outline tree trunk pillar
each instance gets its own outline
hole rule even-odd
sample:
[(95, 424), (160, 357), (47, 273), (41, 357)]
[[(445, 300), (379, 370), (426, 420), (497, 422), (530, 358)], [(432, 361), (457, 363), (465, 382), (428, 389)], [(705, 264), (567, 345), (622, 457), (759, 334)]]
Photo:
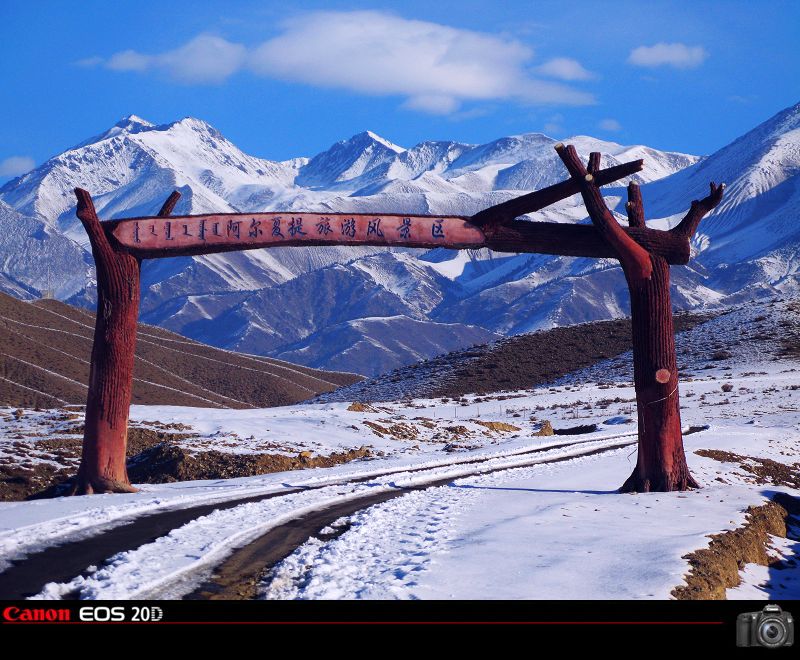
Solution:
[(637, 465), (620, 490), (626, 492), (671, 491), (699, 487), (689, 472), (683, 446), (679, 405), (678, 379), (670, 289), (669, 266), (665, 259), (651, 254), (652, 274), (649, 279), (641, 279), (626, 273), (631, 299), (632, 334), (639, 437)]
[[(87, 494), (107, 492), (137, 492), (130, 483), (126, 468), (126, 449), (129, 411), (132, 394), (135, 349), (140, 297), (140, 261), (119, 247), (100, 222), (90, 195), (86, 190), (75, 189), (78, 201), (77, 214), (88, 234), (96, 268), (97, 290), (97, 310), (88, 387), (82, 457), (77, 476), (72, 486), (72, 494)], [(171, 195), (159, 212), (161, 216), (169, 215), (180, 195), (176, 192)]]

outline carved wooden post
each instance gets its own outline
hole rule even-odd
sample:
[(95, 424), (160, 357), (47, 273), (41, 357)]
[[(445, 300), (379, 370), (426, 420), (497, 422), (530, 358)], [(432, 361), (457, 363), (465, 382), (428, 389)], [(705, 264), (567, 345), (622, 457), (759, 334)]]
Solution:
[(625, 272), (630, 293), (635, 385), (639, 431), (639, 448), (636, 468), (620, 490), (626, 492), (669, 491), (698, 487), (688, 470), (682, 440), (673, 319), (671, 303), (669, 266), (661, 256), (651, 256), (652, 276), (643, 280)]
[[(622, 492), (672, 491), (698, 487), (687, 466), (682, 439), (673, 320), (670, 292), (669, 265), (664, 257), (646, 250), (622, 229), (607, 207), (591, 174), (587, 172), (573, 147), (559, 144), (556, 149), (570, 174), (581, 182), (581, 193), (592, 222), (615, 249), (628, 283), (631, 299), (632, 336), (634, 364), (634, 381), (637, 403), (639, 441), (637, 466), (621, 488)], [(716, 186), (712, 183), (710, 196), (699, 202), (693, 202), (690, 212), (670, 234), (686, 241), (687, 245), (701, 218), (719, 203), (724, 185)], [(628, 186), (629, 201), (626, 206), (630, 227), (645, 228), (644, 212), (639, 187), (633, 183)], [(590, 164), (596, 169), (599, 157), (592, 153)]]
[[(98, 217), (90, 193), (81, 189), (74, 189), (78, 201), (77, 214), (89, 236), (97, 273), (97, 310), (87, 398), (82, 459), (77, 476), (72, 486), (72, 494), (88, 494), (102, 492), (135, 492), (129, 481), (126, 469), (126, 450), (128, 419), (132, 390), (134, 357), (140, 294), (140, 260), (119, 247), (115, 239), (106, 232)], [(175, 191), (165, 203), (158, 215), (169, 215), (180, 195)]]

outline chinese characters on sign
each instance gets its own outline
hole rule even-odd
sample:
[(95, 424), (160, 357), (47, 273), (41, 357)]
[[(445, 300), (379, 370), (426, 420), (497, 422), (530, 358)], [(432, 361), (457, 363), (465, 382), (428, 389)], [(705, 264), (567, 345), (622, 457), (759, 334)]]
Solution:
[(411, 229), (411, 219), (405, 216), (402, 220), (401, 225), (397, 227), (398, 234), (402, 239), (406, 240), (409, 238)]
[(114, 230), (115, 237), (123, 244), (135, 250), (157, 253), (162, 249), (172, 252), (189, 251), (196, 253), (252, 247), (267, 247), (284, 243), (295, 245), (303, 242), (341, 244), (393, 244), (425, 247), (433, 245), (454, 246), (480, 246), (486, 239), (481, 231), (461, 217), (403, 216), (391, 215), (291, 213), (287, 214), (262, 213), (258, 214), (230, 214), (160, 218), (161, 217), (120, 220)]
[(342, 235), (352, 238), (354, 238), (356, 232), (354, 219), (350, 219), (348, 220), (343, 220), (341, 225), (342, 227)]
[(334, 231), (330, 227), (330, 218), (322, 218), (316, 225), (318, 235), (326, 236)]

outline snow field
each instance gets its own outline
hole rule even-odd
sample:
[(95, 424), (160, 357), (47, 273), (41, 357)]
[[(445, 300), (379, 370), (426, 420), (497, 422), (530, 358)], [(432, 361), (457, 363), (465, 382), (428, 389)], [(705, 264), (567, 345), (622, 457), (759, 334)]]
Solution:
[[(464, 406), (428, 399), (381, 404), (379, 412), (349, 412), (344, 404), (318, 404), (250, 411), (134, 406), (133, 419), (188, 424), (214, 448), (224, 450), (234, 435), (246, 439), (235, 451), (255, 451), (257, 444), (288, 435), (298, 447), (353, 447), (370, 442), (384, 457), (321, 469), (227, 480), (146, 485), (136, 494), (0, 503), (0, 561), (6, 562), (60, 541), (89, 537), (148, 512), (275, 492), (303, 485), (321, 488), (219, 511), (191, 522), (152, 543), (116, 555), (94, 571), (64, 584), (50, 584), (38, 597), (55, 598), (72, 593), (84, 598), (174, 598), (194, 589), (228, 553), (276, 525), (311, 510), (376, 492), (447, 478), (452, 484), (406, 494), (359, 512), (346, 521), (349, 529), (336, 538), (311, 540), (275, 568), (261, 588), (267, 598), (666, 598), (688, 569), (682, 555), (707, 545), (707, 535), (741, 526), (747, 506), (763, 503), (774, 490), (796, 491), (759, 484), (739, 464), (723, 463), (693, 454), (695, 449), (716, 449), (793, 464), (800, 462), (800, 411), (796, 405), (800, 374), (786, 363), (751, 361), (732, 370), (711, 370), (682, 385), (682, 423), (709, 428), (685, 437), (688, 462), (703, 489), (686, 493), (618, 495), (615, 491), (632, 470), (636, 457), (634, 444), (593, 456), (578, 456), (593, 449), (635, 442), (635, 423), (630, 415), (633, 391), (628, 383), (597, 384), (576, 379), (570, 384), (521, 392), (506, 400), (468, 397)], [(542, 419), (551, 420), (556, 428), (597, 422), (600, 430), (587, 436), (532, 437)], [(374, 436), (364, 422), (416, 424), (421, 433), (412, 440)], [(433, 437), (444, 428), (460, 425), (470, 432), (455, 453), (442, 452), (446, 443)], [(758, 567), (746, 567), (743, 578), (761, 598), (772, 593)], [(488, 433), (476, 420), (500, 420), (519, 426), (520, 432)], [(7, 429), (36, 422), (27, 416), (18, 421), (2, 418)], [(499, 473), (466, 476), (477, 469), (504, 468)], [(783, 544), (781, 552), (791, 561), (794, 546)], [(548, 458), (570, 458), (562, 463), (544, 463)], [(479, 458), (490, 459), (478, 466), (466, 463)], [(434, 429), (421, 425), (424, 420), (435, 420)], [(736, 385), (730, 392), (721, 389), (728, 381)], [(345, 483), (355, 478), (369, 478), (365, 483)]]

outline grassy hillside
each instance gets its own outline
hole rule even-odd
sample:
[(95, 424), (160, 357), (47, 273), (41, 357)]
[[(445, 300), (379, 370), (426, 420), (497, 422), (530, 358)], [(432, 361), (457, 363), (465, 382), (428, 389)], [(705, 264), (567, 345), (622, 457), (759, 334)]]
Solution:
[[(137, 341), (133, 396), (133, 403), (240, 408), (275, 406), (294, 403), (360, 380), (358, 375), (317, 370), (266, 357), (254, 356), (220, 350), (153, 326), (140, 324)], [(0, 405), (28, 407), (47, 407), (85, 403), (94, 324), (94, 313), (52, 300), (25, 302), (0, 293)]]

